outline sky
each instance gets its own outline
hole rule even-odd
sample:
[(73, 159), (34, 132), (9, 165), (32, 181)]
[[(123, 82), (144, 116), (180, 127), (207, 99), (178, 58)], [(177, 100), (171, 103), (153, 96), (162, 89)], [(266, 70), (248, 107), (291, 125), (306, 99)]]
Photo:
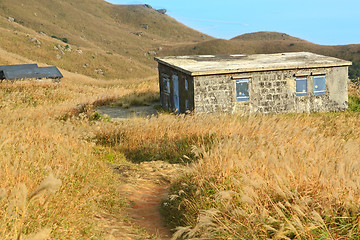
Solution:
[(304, 39), (317, 44), (330, 45), (360, 44), (360, 0), (248, 0), (148, 0), (144, 1), (140, 0), (106, 0), (114, 4), (148, 4), (157, 9), (163, 8), (167, 9), (167, 15), (188, 26), (199, 31), (217, 38), (229, 39), (245, 33), (261, 31), (273, 31), (286, 33), (292, 36)]

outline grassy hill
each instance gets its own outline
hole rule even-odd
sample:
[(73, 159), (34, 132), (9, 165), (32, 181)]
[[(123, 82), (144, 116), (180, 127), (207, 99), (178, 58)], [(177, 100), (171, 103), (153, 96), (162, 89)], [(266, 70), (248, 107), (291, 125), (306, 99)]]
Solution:
[(254, 41), (265, 41), (284, 40), (288, 40), (298, 42), (306, 42), (305, 40), (291, 36), (285, 33), (274, 32), (264, 31), (260, 31), (262, 32), (247, 33), (237, 36), (231, 39), (232, 40)]
[[(94, 77), (108, 79), (133, 77), (135, 75), (141, 77), (148, 77), (156, 73), (153, 55), (170, 46), (201, 42), (211, 38), (176, 21), (172, 18), (144, 5), (113, 5), (101, 0), (91, 0), (87, 1), (75, 0), (56, 1), (44, 0), (37, 1), (31, 0), (2, 0), (0, 4), (0, 37), (1, 46), (4, 50), (18, 54), (34, 61), (58, 66), (67, 70), (84, 74)], [(37, 45), (37, 41), (31, 41), (34, 37), (42, 43)], [(67, 50), (58, 49), (58, 45)]]
[(308, 51), (321, 54), (338, 57), (350, 60), (356, 60), (360, 59), (360, 44), (346, 45), (337, 45), (331, 46), (315, 44), (295, 37), (290, 36), (284, 33), (270, 32), (257, 32), (255, 33), (250, 33), (238, 36), (230, 40), (216, 39), (198, 43), (194, 43), (190, 45), (177, 47), (166, 52), (168, 54), (177, 54), (181, 53), (186, 54), (218, 54), (241, 53), (251, 54), (262, 53), (291, 52), (300, 51)]
[[(285, 33), (267, 32), (248, 33), (235, 37), (231, 40), (215, 39), (192, 29), (161, 13), (147, 5), (114, 5), (101, 0), (77, 1), (23, 0), (1, 0), (0, 5), (0, 43), (3, 50), (23, 56), (33, 62), (55, 65), (68, 71), (102, 79), (131, 78), (135, 77), (146, 78), (156, 74), (156, 64), (153, 60), (153, 56), (208, 54), (245, 53), (249, 54), (306, 51), (342, 58), (356, 63), (360, 61), (360, 45), (328, 46), (318, 45), (289, 35)], [(4, 56), (0, 56), (0, 61), (4, 63), (21, 63), (23, 62), (8, 62)]]
[(360, 60), (360, 44), (327, 46), (315, 44), (295, 37), (290, 36), (284, 33), (270, 32), (257, 32), (255, 33), (250, 33), (241, 35), (229, 40), (215, 39), (203, 42), (195, 43), (185, 46), (176, 47), (165, 52), (168, 55), (186, 55), (209, 54), (221, 54), (242, 53), (249, 54), (268, 53), (291, 52), (295, 52), (306, 51), (324, 55), (336, 57), (354, 62), (355, 63), (351, 70), (356, 70), (353, 68), (358, 68), (358, 63)]

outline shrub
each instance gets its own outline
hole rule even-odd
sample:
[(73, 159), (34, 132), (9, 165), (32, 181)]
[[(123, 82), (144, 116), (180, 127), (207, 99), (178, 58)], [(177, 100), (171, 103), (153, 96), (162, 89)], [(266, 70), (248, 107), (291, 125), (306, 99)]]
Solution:
[(355, 112), (360, 112), (360, 98), (355, 96), (349, 96), (349, 110)]
[(54, 35), (50, 36), (55, 39), (57, 39), (65, 43), (68, 43), (68, 39), (64, 37), (65, 38), (61, 38)]

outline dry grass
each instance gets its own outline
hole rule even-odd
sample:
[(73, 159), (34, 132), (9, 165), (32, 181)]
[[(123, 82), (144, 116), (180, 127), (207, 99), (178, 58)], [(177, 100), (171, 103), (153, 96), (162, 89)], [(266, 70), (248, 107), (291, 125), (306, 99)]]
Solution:
[[(215, 135), (222, 135), (221, 139), (212, 145), (211, 149), (194, 147), (193, 151), (200, 159), (191, 165), (192, 173), (183, 178), (173, 189), (172, 196), (166, 201), (167, 213), (173, 213), (168, 219), (176, 224), (182, 224), (184, 227), (178, 227), (174, 239), (181, 236), (186, 239), (263, 239), (267, 238), (282, 239), (356, 239), (360, 236), (359, 221), (360, 211), (358, 207), (360, 183), (359, 146), (359, 117), (357, 113), (344, 113), (340, 114), (286, 115), (232, 119), (224, 116), (217, 119), (220, 126), (226, 125), (226, 133), (219, 131)], [(213, 117), (209, 118), (202, 128), (209, 128)]]
[[(155, 79), (130, 85), (126, 82), (118, 80), (106, 82), (75, 74), (65, 72), (65, 77), (61, 84), (32, 82), (2, 83), (0, 87), (0, 143), (0, 239), (45, 239), (49, 237), (57, 239), (94, 239), (104, 237), (100, 230), (94, 217), (99, 211), (120, 215), (125, 202), (116, 189), (119, 182), (107, 162), (129, 164), (124, 157), (136, 162), (147, 160), (167, 160), (171, 162), (189, 162), (196, 160), (191, 166), (192, 171), (174, 185), (170, 198), (165, 202), (168, 218), (178, 229), (176, 237), (213, 239), (314, 238), (355, 238), (359, 237), (358, 220), (359, 182), (360, 176), (358, 160), (360, 130), (358, 113), (343, 113), (307, 114), (245, 117), (230, 115), (184, 115), (161, 114), (157, 117), (145, 119), (137, 118), (119, 122), (105, 120), (91, 121), (94, 106), (115, 101), (122, 97), (155, 92), (157, 85)], [(350, 88), (354, 96), (359, 92), (358, 88)]]
[[(61, 84), (53, 83), (43, 83), (33, 80), (22, 82), (0, 84), (0, 207), (0, 239), (48, 239), (49, 235), (52, 239), (98, 239), (103, 235), (94, 216), (103, 212), (117, 215), (126, 202), (117, 190), (119, 181), (108, 164), (124, 163), (125, 159), (121, 153), (114, 152), (110, 148), (98, 146), (91, 142), (85, 141), (97, 127), (97, 123), (88, 119), (92, 112), (92, 106), (107, 103), (133, 91), (123, 87), (123, 81), (104, 82), (75, 74), (65, 73), (65, 77)], [(137, 88), (144, 91), (152, 89), (155, 84), (151, 83), (136, 84)]]
[[(360, 210), (357, 204), (360, 198), (360, 166), (358, 162), (359, 153), (360, 121), (358, 113), (352, 112), (339, 113), (289, 114), (282, 115), (245, 117), (225, 115), (197, 115), (177, 116), (169, 114), (161, 114), (158, 118), (136, 119), (118, 123), (102, 123), (94, 136), (99, 142), (108, 144), (136, 161), (158, 158), (173, 161), (175, 156), (184, 161), (196, 161), (190, 165), (191, 172), (174, 184), (171, 195), (164, 203), (163, 211), (171, 225), (178, 228), (174, 238), (195, 239), (263, 239), (267, 238), (282, 239), (357, 239), (360, 235), (358, 226)], [(359, 89), (352, 86), (350, 93), (355, 96), (359, 93)]]
[[(231, 239), (253, 239), (276, 238), (318, 239), (359, 238), (359, 222), (360, 176), (358, 160), (359, 144), (359, 117), (357, 113), (264, 116), (246, 117), (223, 115), (196, 115), (178, 116), (163, 113), (157, 118), (142, 119), (138, 118), (121, 122), (112, 122), (107, 119), (93, 120), (94, 106), (115, 102), (131, 105), (144, 95), (141, 104), (152, 99), (158, 88), (154, 75), (155, 63), (147, 52), (155, 50), (159, 54), (206, 54), (244, 52), (251, 53), (289, 51), (310, 51), (355, 60), (359, 58), (359, 46), (321, 46), (292, 39), (278, 40), (272, 42), (251, 40), (245, 41), (207, 40), (211, 38), (189, 29), (170, 18), (139, 6), (114, 6), (99, 0), (83, 1), (39, 1), (4, 0), (0, 2), (1, 64), (34, 63), (60, 66), (65, 77), (61, 84), (32, 82), (0, 83), (0, 239), (101, 239), (105, 237), (94, 216), (103, 213), (122, 217), (121, 211), (126, 202), (117, 190), (119, 180), (108, 164), (131, 164), (124, 158), (135, 162), (151, 160), (167, 160), (171, 162), (194, 162), (191, 166), (192, 172), (175, 184), (164, 209), (174, 227), (178, 227), (174, 238)], [(72, 51), (61, 51), (55, 47), (68, 45), (50, 37), (68, 38)], [(360, 105), (359, 88), (350, 88), (353, 106)], [(34, 37), (41, 41), (41, 46), (28, 40)], [(7, 22), (9, 16), (17, 18), (17, 22)], [(150, 25), (147, 31), (140, 26), (145, 23)], [(90, 77), (68, 72), (63, 69), (84, 74)], [(104, 82), (90, 76), (108, 79)], [(134, 33), (143, 32), (141, 37)]]

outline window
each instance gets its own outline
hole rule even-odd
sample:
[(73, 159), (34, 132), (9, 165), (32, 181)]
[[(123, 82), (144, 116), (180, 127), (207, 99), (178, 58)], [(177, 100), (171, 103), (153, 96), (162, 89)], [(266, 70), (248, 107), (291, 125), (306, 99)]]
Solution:
[(249, 100), (249, 79), (237, 79), (236, 82), (236, 95), (237, 101), (245, 101)]
[(188, 81), (185, 77), (185, 89), (188, 90)]
[(322, 95), (326, 93), (325, 76), (326, 75), (315, 75), (317, 76), (313, 76), (313, 94), (316, 95)]
[(307, 77), (297, 77), (296, 80), (296, 96), (307, 96)]
[(168, 94), (170, 94), (170, 79), (167, 77), (163, 77), (163, 82), (164, 92)]

